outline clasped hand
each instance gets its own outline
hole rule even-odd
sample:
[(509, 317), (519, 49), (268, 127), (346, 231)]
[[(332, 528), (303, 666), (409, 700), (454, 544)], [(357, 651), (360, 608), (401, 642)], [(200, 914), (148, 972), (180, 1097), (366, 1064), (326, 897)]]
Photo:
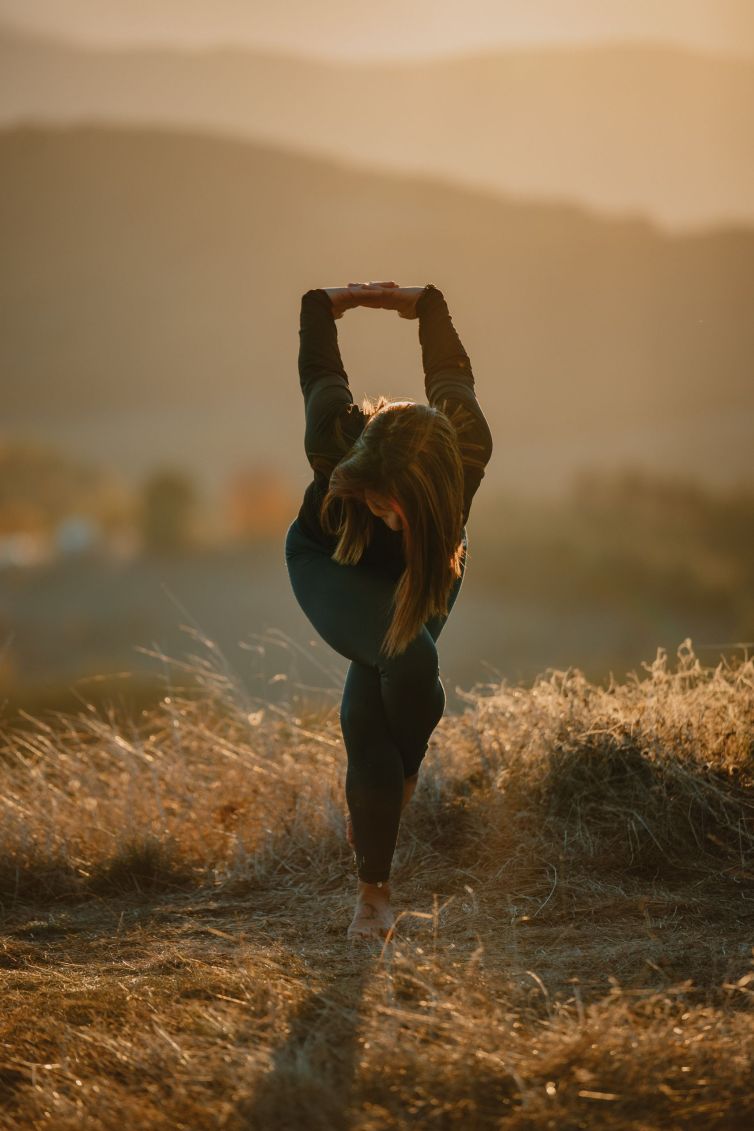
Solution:
[(394, 281), (381, 281), (364, 283), (351, 282), (345, 287), (323, 288), (331, 298), (334, 318), (341, 318), (345, 310), (358, 306), (395, 310), (403, 318), (413, 319), (417, 318), (416, 303), (425, 287), (401, 287)]

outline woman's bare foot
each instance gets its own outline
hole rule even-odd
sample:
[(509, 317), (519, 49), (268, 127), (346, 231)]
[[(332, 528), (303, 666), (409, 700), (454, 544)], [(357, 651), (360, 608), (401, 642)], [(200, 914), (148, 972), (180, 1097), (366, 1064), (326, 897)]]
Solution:
[[(418, 780), (418, 770), (416, 774), (408, 778), (404, 779), (404, 790), (401, 808), (401, 812), (409, 802), (415, 790)], [(346, 825), (346, 839), (351, 848), (355, 853), (355, 843), (353, 837), (353, 827), (350, 813), (347, 809), (345, 817)]]
[(353, 918), (347, 932), (348, 939), (373, 938), (386, 938), (395, 921), (390, 904), (389, 882), (385, 881), (379, 886), (359, 880), (356, 906)]

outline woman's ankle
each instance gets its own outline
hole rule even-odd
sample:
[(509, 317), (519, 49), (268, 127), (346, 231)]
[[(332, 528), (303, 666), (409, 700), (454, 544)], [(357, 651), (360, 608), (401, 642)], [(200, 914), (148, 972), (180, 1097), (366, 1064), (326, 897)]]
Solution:
[(390, 884), (389, 880), (381, 881), (373, 883), (358, 879), (358, 892), (359, 896), (369, 896), (375, 898), (387, 899), (390, 895)]
[(404, 778), (403, 796), (402, 797), (401, 809), (402, 811), (411, 799), (415, 791), (418, 781), (418, 772), (410, 777)]

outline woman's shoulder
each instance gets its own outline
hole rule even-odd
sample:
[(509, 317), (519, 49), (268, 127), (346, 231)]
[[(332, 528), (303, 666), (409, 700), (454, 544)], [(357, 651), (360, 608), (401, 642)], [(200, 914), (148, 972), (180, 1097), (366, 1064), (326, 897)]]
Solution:
[(354, 402), (343, 407), (336, 422), (336, 435), (338, 434), (339, 445), (343, 455), (347, 454), (353, 444), (363, 431), (368, 419), (367, 415)]
[(350, 451), (354, 443), (363, 431), (367, 418), (358, 406), (351, 402), (342, 404), (335, 415), (330, 418), (327, 428), (316, 436), (312, 435), (307, 448), (307, 456), (319, 482), (326, 485), (334, 468)]
[(341, 417), (344, 430), (355, 439), (362, 431), (369, 416), (355, 403), (346, 404), (341, 413)]

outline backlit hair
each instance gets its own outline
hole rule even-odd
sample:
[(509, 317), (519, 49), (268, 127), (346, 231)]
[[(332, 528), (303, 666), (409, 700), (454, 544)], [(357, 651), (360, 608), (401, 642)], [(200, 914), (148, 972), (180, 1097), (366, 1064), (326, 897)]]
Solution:
[[(319, 511), (322, 529), (339, 537), (332, 559), (347, 566), (358, 563), (371, 540), (375, 522), (381, 522), (366, 505), (365, 491), (372, 492), (397, 510), (403, 522), (402, 536), (406, 567), (396, 585), (393, 616), (380, 648), (387, 658), (401, 653), (433, 614), (447, 615), (450, 590), (460, 575), (464, 552), (463, 535), (464, 476), (457, 424), (440, 408), (410, 401), (391, 401), (380, 395), (375, 402), (365, 397), (361, 409), (368, 418), (362, 431), (331, 471), (328, 488)], [(345, 448), (349, 441), (336, 427), (336, 433)]]

